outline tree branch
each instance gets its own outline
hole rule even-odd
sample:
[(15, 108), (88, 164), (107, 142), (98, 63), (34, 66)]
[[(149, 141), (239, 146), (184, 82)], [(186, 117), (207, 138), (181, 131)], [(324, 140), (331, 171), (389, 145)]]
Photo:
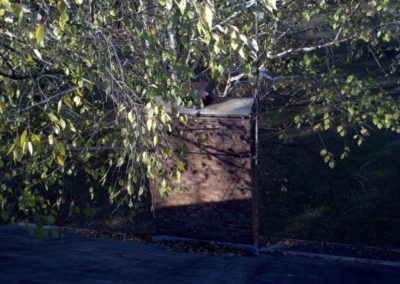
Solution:
[(285, 56), (289, 54), (303, 52), (308, 52), (324, 48), (331, 46), (348, 41), (354, 38), (354, 36), (350, 36), (352, 37), (348, 37), (338, 40), (336, 39), (327, 43), (308, 47), (296, 48), (291, 48), (289, 49), (273, 55), (271, 53), (267, 53), (267, 58), (272, 59), (280, 58)]
[(78, 88), (74, 87), (73, 87), (68, 89), (57, 93), (52, 95), (46, 99), (43, 100), (37, 103), (30, 106), (26, 107), (20, 111), (21, 113), (33, 108), (40, 106), (49, 102), (55, 99), (63, 96), (70, 93), (75, 91)]
[(64, 73), (63, 71), (58, 69), (53, 69), (55, 70), (51, 70), (41, 73), (23, 74), (18, 74), (14, 72), (11, 74), (5, 73), (0, 71), (0, 76), (2, 76), (8, 78), (12, 80), (20, 80), (33, 79), (37, 78), (41, 76), (50, 75), (64, 75)]

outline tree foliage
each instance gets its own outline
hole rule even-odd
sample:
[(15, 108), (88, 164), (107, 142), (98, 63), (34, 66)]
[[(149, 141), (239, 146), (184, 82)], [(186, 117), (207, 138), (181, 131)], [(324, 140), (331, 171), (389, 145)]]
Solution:
[[(82, 177), (86, 180), (89, 200), (104, 189), (111, 202), (126, 202), (133, 207), (145, 190), (147, 179), (161, 181), (161, 193), (171, 190), (164, 178), (167, 173), (163, 162), (174, 154), (165, 136), (173, 130), (173, 120), (185, 121), (178, 108), (202, 104), (187, 90), (187, 82), (197, 79), (197, 70), (216, 79), (225, 87), (224, 95), (243, 76), (255, 85), (257, 67), (262, 67), (275, 76), (276, 82), (268, 87), (278, 93), (283, 89), (290, 90), (290, 97), (282, 98), (286, 106), (301, 105), (303, 110), (297, 113), (293, 122), (297, 127), (310, 126), (319, 133), (334, 127), (345, 140), (350, 132), (361, 144), (372, 125), (400, 132), (398, 95), (399, 37), (399, 5), (393, 0), (312, 1), (270, 0), (229, 1), (163, 0), (158, 1), (98, 0), (76, 0), (20, 1), (0, 0), (0, 209), (3, 219), (8, 220), (12, 216), (51, 224), (62, 206), (74, 207), (74, 201), (66, 192), (65, 180), (69, 177)], [(321, 155), (332, 168), (335, 164), (334, 154), (323, 148)], [(184, 168), (179, 162), (171, 173), (177, 177)], [(277, 99), (265, 91), (260, 96), (270, 100)], [(345, 158), (350, 150), (346, 145), (340, 157)], [(255, 21), (259, 24), (257, 37)]]

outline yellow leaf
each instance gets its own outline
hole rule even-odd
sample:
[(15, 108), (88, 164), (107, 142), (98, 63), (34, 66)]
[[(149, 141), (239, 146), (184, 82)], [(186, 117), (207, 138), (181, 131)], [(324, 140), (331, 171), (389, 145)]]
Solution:
[(37, 44), (40, 45), (44, 42), (46, 30), (44, 29), (46, 29), (44, 24), (39, 25), (36, 29), (35, 34)]
[(246, 55), (243, 48), (244, 47), (240, 48), (239, 53), (239, 54), (242, 59), (246, 59)]
[(83, 97), (84, 96), (81, 90), (79, 88), (77, 89), (76, 90), (77, 94), (81, 97)]
[(237, 50), (237, 49), (239, 46), (239, 44), (237, 40), (232, 40), (231, 42), (231, 46), (233, 50)]
[(5, 9), (0, 9), (0, 16), (3, 16), (5, 13)]
[(60, 156), (57, 156), (56, 161), (59, 166), (63, 167), (64, 165), (64, 157)]
[(182, 15), (184, 14), (186, 7), (186, 0), (181, 0), (178, 5), (179, 8)]
[(53, 135), (49, 135), (48, 138), (49, 144), (52, 145), (53, 145), (54, 141), (54, 139)]
[(80, 96), (79, 97), (78, 95), (74, 97), (73, 100), (74, 101), (76, 106), (80, 106), (82, 104), (82, 100)]
[(212, 28), (213, 16), (213, 12), (210, 6), (209, 5), (205, 5), (203, 12), (203, 19), (204, 19), (206, 23), (208, 28), (211, 30)]
[(14, 150), (15, 146), (15, 144), (12, 144), (9, 149), (6, 155), (10, 155)]
[(136, 116), (134, 112), (132, 111), (131, 110), (128, 114), (128, 120), (132, 123), (136, 120)]
[(266, 6), (266, 8), (272, 12), (275, 10), (277, 10), (277, 8), (276, 4), (277, 0), (265, 0), (263, 1), (265, 6)]
[(148, 119), (146, 123), (146, 124), (148, 131), (151, 131), (153, 123), (154, 122), (150, 119)]

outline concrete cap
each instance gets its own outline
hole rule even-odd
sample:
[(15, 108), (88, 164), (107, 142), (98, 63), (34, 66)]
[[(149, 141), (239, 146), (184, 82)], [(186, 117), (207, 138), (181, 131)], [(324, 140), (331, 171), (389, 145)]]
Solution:
[(232, 98), (220, 103), (213, 104), (201, 109), (182, 109), (180, 113), (184, 114), (196, 116), (211, 116), (232, 117), (251, 116), (254, 102), (254, 98)]

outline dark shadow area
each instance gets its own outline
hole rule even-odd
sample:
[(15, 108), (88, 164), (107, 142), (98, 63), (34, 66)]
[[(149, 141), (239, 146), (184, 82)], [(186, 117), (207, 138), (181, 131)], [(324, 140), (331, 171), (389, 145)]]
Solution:
[[(260, 135), (268, 138), (261, 139), (260, 189), (262, 217), (261, 226), (263, 235), (270, 240), (289, 238), (354, 244), (396, 248), (400, 247), (400, 188), (400, 136), (383, 131), (374, 131), (369, 138), (359, 147), (350, 141), (351, 152), (349, 158), (341, 161), (338, 157), (336, 167), (332, 170), (323, 161), (319, 153), (322, 147), (320, 138), (311, 131), (304, 130), (293, 131), (291, 139), (284, 141), (272, 138), (271, 131), (264, 130)], [(336, 151), (343, 149), (343, 139), (333, 132), (323, 136), (327, 148)]]
[(253, 217), (253, 206), (251, 198), (250, 199), (235, 200), (216, 202), (199, 203), (182, 206), (160, 207), (155, 208), (155, 231), (157, 235), (162, 235), (185, 238), (235, 243), (254, 245), (255, 239), (253, 228), (254, 224)]

